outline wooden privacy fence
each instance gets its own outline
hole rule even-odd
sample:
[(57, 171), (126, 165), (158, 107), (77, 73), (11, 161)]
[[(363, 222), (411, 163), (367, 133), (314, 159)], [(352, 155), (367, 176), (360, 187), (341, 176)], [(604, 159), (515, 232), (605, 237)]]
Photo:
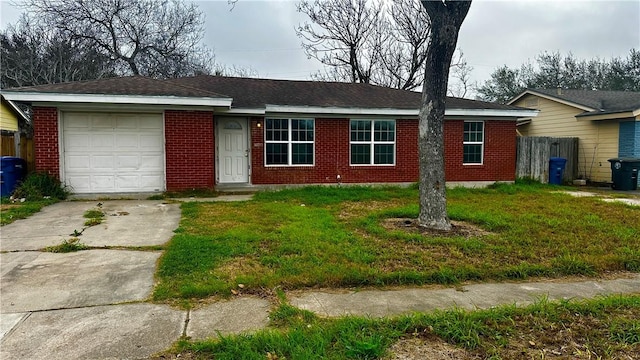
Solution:
[[(8, 156), (19, 157), (27, 161), (28, 172), (31, 172), (35, 170), (35, 166), (34, 145), (33, 139), (27, 139), (25, 135), (22, 135), (19, 142), (18, 149), (16, 149), (16, 142), (14, 136), (20, 136), (19, 134), (11, 135), (5, 135), (3, 134), (0, 140), (1, 156)], [(16, 151), (19, 150), (19, 153)]]
[(572, 181), (577, 177), (578, 163), (578, 138), (537, 137), (517, 137), (517, 144), (516, 177), (520, 178), (525, 177), (534, 179), (547, 184), (549, 177), (549, 157), (561, 157), (567, 159), (565, 170), (563, 176), (563, 181), (568, 182)]

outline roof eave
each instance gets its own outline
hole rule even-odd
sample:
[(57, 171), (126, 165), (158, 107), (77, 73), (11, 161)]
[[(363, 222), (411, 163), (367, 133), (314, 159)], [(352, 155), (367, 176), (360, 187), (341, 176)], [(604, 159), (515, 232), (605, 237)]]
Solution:
[(11, 91), (3, 91), (3, 95), (7, 100), (40, 103), (55, 103), (108, 104), (132, 104), (182, 106), (230, 107), (232, 102), (232, 98), (191, 97), (167, 96), (129, 95), (91, 94), (74, 94), (33, 92)]
[[(265, 107), (265, 113), (283, 113), (306, 114), (350, 115), (364, 115), (412, 117), (418, 118), (420, 109), (371, 108), (356, 108), (334, 107), (300, 106), (278, 105), (267, 104)], [(450, 117), (506, 117), (511, 118), (534, 117), (538, 114), (539, 110), (519, 109), (445, 109), (445, 116)]]
[(512, 105), (526, 95), (533, 95), (563, 104), (569, 106), (580, 109), (586, 111), (594, 111), (599, 110), (587, 106), (570, 101), (553, 96), (546, 94), (538, 92), (534, 90), (527, 89), (506, 103), (509, 105)]
[(577, 120), (588, 120), (592, 121), (603, 120), (613, 120), (633, 118), (638, 119), (640, 116), (640, 108), (636, 109), (632, 109), (614, 112), (602, 113), (603, 112), (589, 113), (585, 113), (579, 114), (575, 116)]

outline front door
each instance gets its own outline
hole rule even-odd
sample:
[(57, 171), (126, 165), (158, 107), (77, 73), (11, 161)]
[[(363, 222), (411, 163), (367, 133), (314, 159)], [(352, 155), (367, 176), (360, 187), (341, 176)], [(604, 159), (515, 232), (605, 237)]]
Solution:
[(217, 120), (218, 128), (218, 163), (219, 183), (248, 183), (249, 179), (249, 155), (248, 142), (247, 119), (243, 118), (221, 118)]

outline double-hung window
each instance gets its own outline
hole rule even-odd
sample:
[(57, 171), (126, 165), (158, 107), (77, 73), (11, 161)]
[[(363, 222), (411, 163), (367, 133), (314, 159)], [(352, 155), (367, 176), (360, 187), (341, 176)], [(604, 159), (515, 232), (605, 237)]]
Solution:
[(479, 121), (468, 122), (464, 122), (463, 156), (463, 164), (483, 164), (484, 137), (484, 122)]
[(265, 164), (268, 166), (301, 166), (314, 164), (314, 150), (315, 124), (313, 119), (283, 119), (267, 118), (265, 121)]
[(351, 165), (395, 165), (395, 149), (396, 129), (394, 120), (351, 120), (350, 125), (350, 160)]

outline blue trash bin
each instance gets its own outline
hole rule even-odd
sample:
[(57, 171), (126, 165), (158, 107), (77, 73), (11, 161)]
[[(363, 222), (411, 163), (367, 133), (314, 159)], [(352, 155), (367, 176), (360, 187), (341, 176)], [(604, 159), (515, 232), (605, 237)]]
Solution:
[(567, 160), (566, 158), (556, 157), (551, 157), (549, 160), (549, 184), (562, 185), (563, 181), (563, 175), (565, 167)]
[(20, 158), (7, 156), (0, 157), (0, 197), (8, 197), (13, 193), (19, 183), (26, 177), (27, 167), (26, 161)]

